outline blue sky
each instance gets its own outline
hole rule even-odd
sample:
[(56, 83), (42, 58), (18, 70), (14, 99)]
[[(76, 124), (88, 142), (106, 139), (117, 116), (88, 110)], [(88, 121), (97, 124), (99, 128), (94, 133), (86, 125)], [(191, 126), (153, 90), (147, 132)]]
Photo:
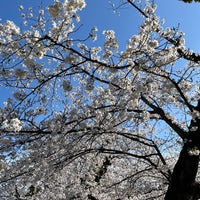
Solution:
[[(83, 37), (87, 35), (91, 28), (95, 25), (98, 27), (99, 40), (93, 44), (94, 46), (102, 44), (102, 38), (101, 34), (104, 29), (113, 29), (116, 31), (116, 35), (120, 42), (122, 49), (125, 47), (126, 43), (131, 36), (132, 35), (137, 33), (141, 18), (135, 9), (129, 7), (121, 9), (119, 9), (120, 15), (114, 14), (111, 5), (108, 0), (86, 0), (87, 6), (81, 13), (80, 11), (81, 19), (81, 24), (83, 24), (81, 29)], [(200, 42), (199, 38), (200, 32), (200, 21), (199, 23), (200, 15), (200, 3), (186, 4), (177, 0), (155, 0), (155, 3), (158, 5), (157, 12), (161, 19), (164, 18), (165, 20), (165, 26), (173, 27), (177, 27), (178, 23), (181, 31), (185, 32), (186, 43), (187, 47), (196, 51), (196, 52), (200, 52)], [(20, 18), (20, 14), (18, 11), (18, 5), (24, 5), (24, 7), (36, 7), (41, 4), (47, 4), (53, 0), (2, 0), (0, 8), (0, 17), (4, 23), (7, 19), (12, 20), (20, 26), (21, 23)], [(0, 107), (5, 100), (5, 91), (0, 86)], [(109, 0), (112, 2), (117, 4), (118, 0)]]

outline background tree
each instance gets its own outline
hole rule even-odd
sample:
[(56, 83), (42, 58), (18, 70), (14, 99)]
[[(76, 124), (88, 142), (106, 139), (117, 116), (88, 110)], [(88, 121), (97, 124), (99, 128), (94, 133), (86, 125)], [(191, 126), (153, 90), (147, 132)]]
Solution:
[(138, 11), (144, 19), (137, 35), (133, 35), (128, 41), (126, 49), (119, 53), (118, 41), (113, 30), (104, 30), (105, 40), (101, 47), (89, 46), (88, 40), (96, 40), (96, 27), (92, 28), (87, 38), (77, 38), (79, 17), (77, 12), (83, 9), (86, 5), (84, 0), (72, 0), (70, 1), (56, 1), (43, 10), (39, 10), (36, 16), (31, 8), (28, 14), (22, 14), (25, 26), (23, 31), (10, 20), (0, 25), (0, 46), (1, 66), (0, 81), (2, 85), (8, 88), (14, 88), (13, 97), (8, 99), (0, 113), (1, 133), (0, 137), (1, 165), (0, 181), (1, 185), (1, 199), (108, 199), (175, 199), (187, 200), (200, 198), (198, 178), (198, 169), (200, 148), (199, 125), (200, 116), (199, 89), (199, 65), (200, 57), (184, 46), (183, 33), (174, 28), (163, 28), (159, 18), (155, 13), (156, 6), (150, 2), (146, 1), (144, 6), (131, 0), (121, 1), (121, 6), (127, 5)]

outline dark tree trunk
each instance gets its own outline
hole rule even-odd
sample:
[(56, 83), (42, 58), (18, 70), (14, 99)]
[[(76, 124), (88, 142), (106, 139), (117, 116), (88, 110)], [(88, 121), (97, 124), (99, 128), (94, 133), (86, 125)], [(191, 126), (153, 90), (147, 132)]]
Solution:
[(193, 143), (193, 142), (188, 143), (184, 144), (184, 145), (181, 152), (180, 153), (179, 158), (174, 168), (171, 179), (169, 187), (165, 197), (165, 200), (196, 200), (199, 198), (200, 190), (199, 184), (196, 183), (195, 180), (197, 174), (199, 161), (199, 155), (191, 155), (190, 151), (192, 148), (196, 148)]

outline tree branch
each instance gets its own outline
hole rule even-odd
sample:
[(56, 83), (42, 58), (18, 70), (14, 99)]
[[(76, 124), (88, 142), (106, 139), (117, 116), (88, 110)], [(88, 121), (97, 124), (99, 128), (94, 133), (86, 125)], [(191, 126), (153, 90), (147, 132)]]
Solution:
[(144, 103), (150, 107), (159, 115), (160, 115), (161, 119), (165, 121), (183, 140), (186, 136), (186, 132), (176, 124), (169, 118), (166, 115), (162, 108), (158, 107), (153, 104), (143, 95), (141, 95), (141, 98)]

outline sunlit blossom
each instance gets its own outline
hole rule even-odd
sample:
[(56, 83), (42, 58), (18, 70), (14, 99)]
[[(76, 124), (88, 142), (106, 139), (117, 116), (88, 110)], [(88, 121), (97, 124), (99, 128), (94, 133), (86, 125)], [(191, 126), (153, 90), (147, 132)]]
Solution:
[(3, 121), (3, 127), (4, 129), (16, 132), (19, 132), (22, 128), (22, 123), (18, 118), (14, 118), (9, 121), (7, 120)]

